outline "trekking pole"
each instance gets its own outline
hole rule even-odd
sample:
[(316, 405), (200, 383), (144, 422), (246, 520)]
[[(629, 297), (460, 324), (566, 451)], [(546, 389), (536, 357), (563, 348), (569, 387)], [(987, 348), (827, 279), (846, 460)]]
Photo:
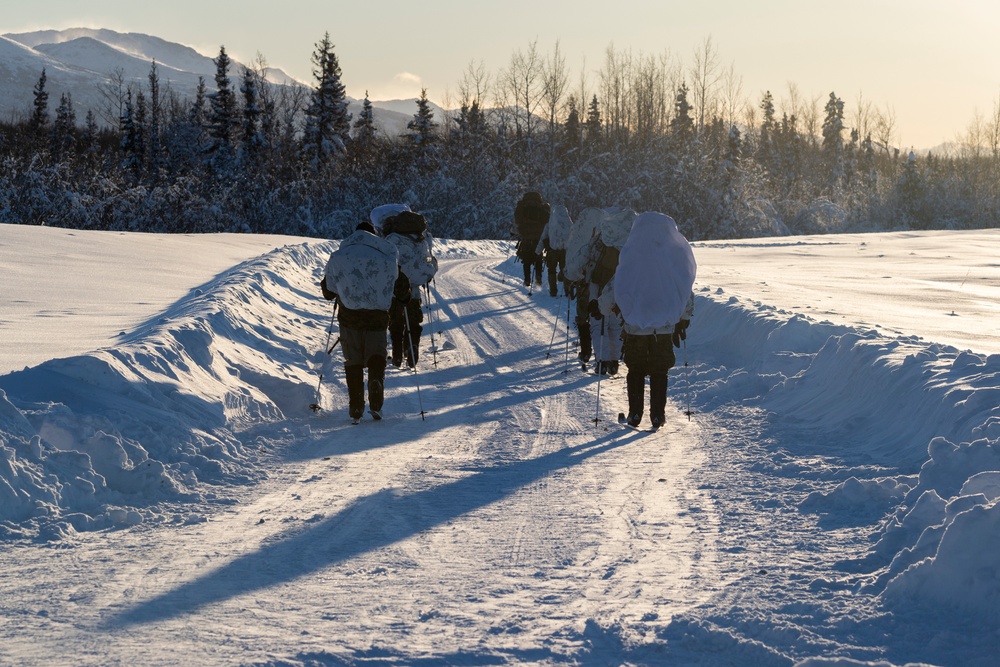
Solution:
[[(323, 349), (326, 350), (327, 355), (330, 355), (335, 347), (339, 344), (340, 339), (339, 335), (333, 346), (330, 346), (330, 340), (332, 334), (337, 307), (336, 302), (334, 302), (333, 310), (330, 323), (328, 327), (328, 335)], [(309, 406), (312, 411), (317, 412), (321, 409), (320, 402), (320, 395), (321, 385), (324, 377), (323, 370), (323, 363), (321, 362), (319, 368), (319, 375), (314, 400), (314, 402)]]
[[(593, 420), (595, 424), (599, 423), (601, 420), (599, 416), (600, 412), (600, 394), (603, 365), (604, 361), (598, 360), (596, 364), (598, 372), (597, 398), (595, 416)], [(603, 356), (604, 349), (605, 329), (605, 321), (602, 317), (601, 324), (601, 341), (600, 352), (597, 356)]]
[[(513, 242), (509, 240), (508, 244), (507, 253), (504, 262), (505, 268), (509, 261), (511, 256), (511, 252), (513, 248)], [(503, 281), (502, 279), (503, 284), (506, 284), (507, 273), (503, 273)]]
[(565, 366), (563, 374), (569, 374), (569, 346), (571, 333), (570, 328), (570, 316), (572, 301), (568, 293), (567, 294), (567, 312), (566, 329), (565, 352)]
[(437, 367), (437, 361), (436, 356), (437, 348), (435, 340), (434, 327), (434, 321), (432, 297), (430, 287), (430, 282), (424, 284), (427, 296), (428, 322), (430, 330), (431, 343), (432, 343), (431, 349), (433, 358), (433, 365)]
[(406, 329), (405, 334), (408, 340), (411, 354), (410, 358), (413, 362), (413, 374), (417, 390), (418, 398), (418, 404), (420, 408), (420, 415), (423, 422), (425, 413), (423, 408), (421, 395), (419, 381), (416, 377), (417, 369), (417, 364), (416, 357), (414, 353), (413, 341), (410, 332), (410, 326), (408, 312), (404, 304), (403, 312), (406, 325)]
[(686, 410), (685, 412), (690, 422), (692, 413), (691, 406), (691, 389), (690, 372), (687, 355), (686, 338), (683, 340), (684, 362), (686, 383)]
[(546, 359), (550, 358), (552, 345), (553, 345), (556, 331), (557, 330), (560, 318), (560, 314), (557, 312), (554, 320), (552, 332), (546, 354)]

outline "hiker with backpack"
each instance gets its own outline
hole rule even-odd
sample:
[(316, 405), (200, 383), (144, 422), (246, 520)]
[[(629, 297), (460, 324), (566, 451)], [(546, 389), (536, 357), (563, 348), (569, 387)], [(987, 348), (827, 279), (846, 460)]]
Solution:
[(541, 285), (543, 269), (543, 255), (535, 251), (541, 240), (542, 233), (550, 215), (550, 205), (544, 201), (538, 192), (527, 192), (516, 205), (514, 218), (515, 230), (518, 238), (517, 251), (517, 257), (521, 260), (524, 270), (524, 285), (530, 288), (533, 272), (536, 284)]
[(549, 294), (553, 297), (557, 296), (557, 286), (559, 282), (563, 282), (565, 295), (569, 293), (569, 285), (565, 280), (564, 273), (566, 258), (566, 244), (570, 229), (573, 221), (566, 207), (562, 205), (551, 206), (551, 211), (548, 221), (543, 229), (541, 237), (536, 249), (537, 254), (544, 254), (547, 271)]
[(389, 311), (389, 332), (392, 345), (392, 364), (398, 369), (405, 358), (408, 368), (415, 368), (419, 357), (419, 347), (423, 318), (421, 291), (435, 276), (439, 264), (432, 252), (432, 238), (428, 232), (426, 219), (420, 214), (407, 209), (381, 220), (381, 230), (384, 238), (397, 248), (401, 278), (406, 284), (402, 291), (410, 296), (405, 302), (395, 297)]
[(584, 368), (591, 358), (593, 352), (589, 310), (590, 295), (589, 282), (589, 274), (596, 261), (599, 252), (598, 243), (601, 224), (605, 216), (604, 210), (589, 206), (580, 213), (575, 224), (570, 228), (566, 243), (566, 260), (564, 275), (569, 286), (569, 292), (576, 305), (574, 323), (578, 331), (580, 348), (578, 358)]
[(598, 301), (614, 277), (618, 266), (620, 249), (627, 238), (636, 214), (630, 208), (612, 207), (605, 210), (592, 251), (588, 285), (589, 295), (588, 311), (590, 316), (591, 334), (595, 355), (595, 373), (601, 375), (614, 375), (618, 373), (622, 349), (622, 322), (616, 313), (605, 313), (601, 311)]
[(356, 230), (341, 242), (339, 248), (330, 255), (320, 286), (324, 297), (337, 302), (341, 349), (343, 353), (349, 403), (349, 416), (356, 425), (364, 414), (365, 402), (365, 368), (368, 372), (368, 407), (373, 420), (381, 420), (384, 401), (384, 379), (387, 355), (386, 332), (389, 317), (388, 312), (395, 293), (403, 298), (409, 297), (408, 289), (399, 293), (397, 288), (401, 286), (397, 250), (393, 244), (377, 235), (373, 223), (366, 221), (357, 226)]
[(617, 269), (599, 302), (599, 310), (606, 314), (620, 313), (625, 334), (624, 360), (627, 367), (626, 382), (628, 405), (626, 424), (635, 427), (643, 420), (645, 381), (649, 378), (649, 414), (654, 430), (664, 423), (668, 371), (677, 363), (673, 348), (682, 346), (693, 311), (693, 288), (697, 266), (690, 244), (678, 229), (674, 219), (661, 213), (647, 212), (636, 217), (629, 234), (620, 251)]

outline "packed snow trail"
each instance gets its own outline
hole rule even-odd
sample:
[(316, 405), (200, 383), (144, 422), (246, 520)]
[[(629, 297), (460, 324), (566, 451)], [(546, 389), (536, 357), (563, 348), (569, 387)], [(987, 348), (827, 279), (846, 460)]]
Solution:
[[(495, 258), (444, 259), (434, 288), (435, 336), (448, 344), (433, 367), (427, 334), (417, 374), (389, 369), (384, 421), (349, 425), (340, 361), (335, 352), (323, 389), (324, 412), (313, 417), (305, 404), (284, 422), (261, 428), (256, 439), (276, 449), (269, 478), (254, 486), (228, 488), (204, 521), (181, 526), (144, 524), (125, 531), (83, 533), (49, 548), (15, 544), (0, 611), (17, 626), (8, 633), (39, 638), (38, 643), (0, 649), (0, 656), (22, 664), (53, 663), (70, 656), (75, 664), (272, 664), (409, 663), (429, 659), (436, 664), (616, 662), (658, 636), (677, 614), (707, 600), (718, 588), (715, 507), (692, 473), (705, 461), (699, 449), (700, 429), (672, 405), (665, 426), (653, 435), (621, 429), (613, 420), (624, 399), (621, 377), (602, 381), (603, 423), (594, 424), (597, 377), (564, 366), (562, 354), (545, 360), (554, 316), (565, 317), (565, 301), (540, 295), (529, 297)], [(33, 576), (56, 552), (65, 592), (61, 609), (40, 608), (54, 575)], [(317, 322), (330, 319), (325, 305), (318, 300), (288, 308), (309, 308)], [(417, 381), (427, 420), (419, 418)]]

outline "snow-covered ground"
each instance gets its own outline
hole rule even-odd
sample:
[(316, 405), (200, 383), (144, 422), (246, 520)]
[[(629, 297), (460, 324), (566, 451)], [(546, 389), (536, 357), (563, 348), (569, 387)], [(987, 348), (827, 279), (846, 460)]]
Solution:
[[(573, 365), (575, 334), (567, 335), (565, 300), (525, 292), (505, 242), (443, 242), (418, 373), (389, 369), (385, 421), (349, 425), (340, 356), (324, 354), (332, 310), (315, 285), (333, 243), (280, 238), (125, 235), (0, 225), (0, 268), (4, 272), (0, 348), (0, 663), (19, 665), (377, 665), (588, 664), (681, 665), (994, 665), (1000, 638), (1000, 362), (998, 232), (940, 232), (812, 237), (698, 244), (697, 312), (672, 382), (667, 426), (654, 434), (623, 429), (612, 421), (624, 404), (623, 377), (599, 379)], [(323, 411), (310, 412), (319, 386)]]

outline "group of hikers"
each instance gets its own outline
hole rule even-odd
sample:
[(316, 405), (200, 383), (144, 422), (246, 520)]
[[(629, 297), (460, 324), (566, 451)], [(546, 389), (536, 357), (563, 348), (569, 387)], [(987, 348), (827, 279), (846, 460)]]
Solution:
[(436, 275), (438, 263), (432, 252), (431, 241), (425, 217), (400, 204), (389, 204), (373, 208), (369, 220), (361, 223), (330, 256), (320, 285), (324, 298), (335, 301), (348, 391), (350, 417), (355, 424), (359, 422), (365, 410), (365, 368), (368, 372), (368, 408), (374, 420), (382, 419), (385, 371), (389, 355), (386, 332), (391, 340), (391, 361), (394, 366), (401, 367), (405, 359), (408, 368), (415, 368), (418, 362), (423, 316), (421, 292)]
[[(561, 283), (564, 295), (575, 304), (575, 322), (579, 335), (579, 359), (585, 370), (592, 357), (597, 375), (617, 375), (621, 359), (626, 365), (627, 412), (624, 421), (635, 428), (644, 417), (646, 378), (649, 383), (649, 419), (654, 430), (664, 423), (668, 372), (676, 363), (674, 347), (682, 347), (693, 312), (693, 286), (697, 267), (691, 247), (669, 215), (653, 212), (639, 213), (620, 207), (583, 209), (574, 221), (565, 205), (550, 206), (537, 192), (527, 192), (515, 206), (513, 230), (518, 239), (516, 256), (523, 265), (525, 287), (542, 284), (543, 265), (548, 267), (548, 295), (558, 296)], [(416, 368), (422, 320), (421, 292), (438, 270), (425, 218), (403, 205), (391, 204), (378, 207), (330, 256), (321, 286), (325, 298), (337, 301), (351, 418), (356, 424), (365, 411), (364, 369), (368, 368), (368, 407), (373, 419), (380, 419), (384, 398), (384, 376), (388, 353), (385, 330), (389, 330), (393, 365)]]

